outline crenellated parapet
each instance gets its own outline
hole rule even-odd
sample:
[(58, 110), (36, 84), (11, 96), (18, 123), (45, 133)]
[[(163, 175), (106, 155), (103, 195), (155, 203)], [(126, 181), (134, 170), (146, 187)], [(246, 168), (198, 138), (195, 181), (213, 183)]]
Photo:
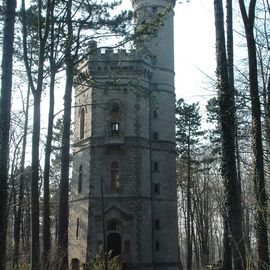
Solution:
[(151, 57), (142, 54), (134, 50), (128, 51), (121, 49), (117, 51), (112, 50), (108, 49), (104, 51), (103, 50), (99, 50), (89, 56), (88, 68), (90, 73), (94, 75), (119, 75), (117, 76), (126, 75), (143, 75), (147, 76), (152, 70), (152, 61)]
[(92, 79), (90, 78), (100, 79), (103, 77), (124, 77), (129, 78), (134, 77), (138, 78), (139, 77), (148, 80), (151, 78), (153, 71), (153, 67), (155, 59), (152, 57), (144, 54), (137, 50), (133, 50), (119, 49), (118, 50), (97, 48), (95, 43), (93, 41), (90, 47), (88, 59), (85, 60), (78, 65), (76, 81), (81, 82), (86, 79)]

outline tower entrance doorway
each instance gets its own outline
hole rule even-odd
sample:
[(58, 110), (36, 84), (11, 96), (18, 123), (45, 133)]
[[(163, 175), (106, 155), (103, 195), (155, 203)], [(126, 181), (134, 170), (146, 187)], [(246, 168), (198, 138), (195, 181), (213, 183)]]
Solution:
[(110, 251), (112, 252), (111, 257), (113, 257), (121, 255), (121, 237), (119, 233), (109, 233), (107, 239), (107, 249), (108, 253)]
[(80, 262), (77, 258), (73, 258), (71, 261), (71, 270), (79, 270), (80, 268)]

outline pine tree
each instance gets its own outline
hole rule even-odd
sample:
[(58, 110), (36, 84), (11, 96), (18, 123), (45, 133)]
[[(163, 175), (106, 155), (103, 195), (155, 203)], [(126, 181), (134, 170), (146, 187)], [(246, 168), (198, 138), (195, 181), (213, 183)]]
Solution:
[(192, 241), (193, 243), (192, 234), (193, 223), (192, 216), (191, 187), (192, 178), (191, 165), (193, 161), (191, 152), (194, 147), (199, 141), (199, 137), (203, 133), (199, 130), (201, 125), (201, 117), (199, 113), (199, 108), (198, 103), (196, 104), (194, 103), (190, 105), (186, 104), (183, 99), (179, 99), (176, 103), (176, 133), (177, 149), (178, 153), (182, 159), (186, 160), (187, 164), (187, 183), (186, 187), (187, 205), (187, 262), (187, 269), (191, 270), (192, 266)]
[(7, 0), (3, 2), (5, 6), (4, 15), (4, 28), (3, 39), (2, 62), (1, 92), (0, 97), (0, 188), (1, 192), (0, 201), (0, 270), (5, 270), (6, 252), (7, 223), (7, 204), (8, 190), (7, 186), (8, 176), (9, 144), (10, 119), (11, 109), (11, 101), (12, 79), (13, 57), (14, 32), (16, 0)]

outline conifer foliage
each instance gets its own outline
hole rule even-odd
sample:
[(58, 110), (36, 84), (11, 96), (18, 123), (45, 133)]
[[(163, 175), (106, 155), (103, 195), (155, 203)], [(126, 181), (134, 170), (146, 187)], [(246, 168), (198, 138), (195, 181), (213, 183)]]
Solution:
[(192, 269), (192, 248), (193, 242), (192, 229), (193, 225), (192, 216), (192, 176), (193, 174), (192, 169), (192, 165), (194, 162), (194, 151), (198, 145), (199, 139), (203, 133), (200, 129), (201, 123), (201, 117), (199, 113), (199, 108), (198, 103), (188, 104), (183, 99), (179, 99), (176, 103), (176, 132), (177, 150), (180, 157), (186, 165), (187, 171), (186, 196), (187, 218), (186, 225), (187, 231), (186, 235), (187, 239), (187, 259), (186, 257), (187, 265), (187, 269), (190, 270)]

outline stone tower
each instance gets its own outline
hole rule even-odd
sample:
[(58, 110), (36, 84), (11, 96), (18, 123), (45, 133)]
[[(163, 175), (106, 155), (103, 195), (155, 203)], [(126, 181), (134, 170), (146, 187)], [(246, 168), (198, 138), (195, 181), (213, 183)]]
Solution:
[(154, 31), (152, 36), (137, 44), (137, 49), (132, 52), (107, 50), (103, 52), (96, 48), (95, 41), (90, 44), (90, 58), (80, 65), (79, 69), (84, 78), (75, 90), (75, 121), (73, 175), (71, 184), (69, 246), (69, 256), (74, 268), (93, 258), (100, 250), (104, 243), (114, 256), (118, 256), (126, 269), (178, 269), (178, 241), (175, 160), (175, 106), (173, 26), (173, 0), (132, 0), (135, 20), (139, 26), (157, 17), (160, 12), (166, 12), (163, 24)]

